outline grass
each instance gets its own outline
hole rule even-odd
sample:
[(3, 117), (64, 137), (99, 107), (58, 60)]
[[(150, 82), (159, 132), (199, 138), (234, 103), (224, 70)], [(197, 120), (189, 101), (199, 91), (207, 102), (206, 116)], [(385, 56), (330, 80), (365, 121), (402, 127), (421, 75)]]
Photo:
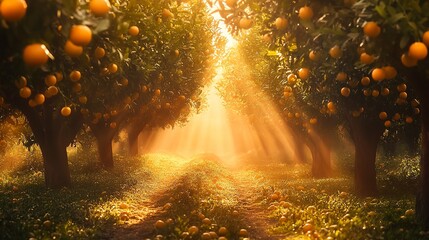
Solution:
[[(42, 169), (37, 153), (30, 156), (22, 167), (0, 174), (0, 239), (107, 239), (111, 237), (117, 239), (217, 239), (223, 235), (226, 239), (242, 239), (260, 237), (261, 231), (266, 231), (280, 239), (429, 239), (429, 233), (421, 230), (414, 218), (414, 193), (409, 189), (415, 189), (418, 175), (417, 158), (404, 156), (394, 159), (379, 159), (377, 165), (381, 198), (358, 198), (353, 194), (352, 179), (345, 169), (349, 169), (350, 161), (345, 157), (339, 170), (341, 177), (317, 180), (311, 178), (308, 165), (270, 164), (247, 165), (244, 169), (232, 170), (224, 167), (221, 161), (214, 156), (206, 155), (191, 159), (185, 159), (169, 155), (148, 155), (133, 159), (116, 154), (116, 168), (108, 172), (101, 169), (90, 153), (72, 152), (70, 156), (73, 187), (50, 191), (44, 187)], [(264, 223), (258, 223), (259, 231), (248, 228), (256, 217), (245, 213), (254, 207), (262, 217)]]

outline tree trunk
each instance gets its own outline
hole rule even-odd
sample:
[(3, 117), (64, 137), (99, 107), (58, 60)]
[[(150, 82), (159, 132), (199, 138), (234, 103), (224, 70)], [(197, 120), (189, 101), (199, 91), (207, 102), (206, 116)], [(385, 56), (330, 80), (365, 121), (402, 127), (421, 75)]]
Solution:
[(70, 172), (68, 165), (67, 146), (71, 144), (77, 133), (81, 128), (83, 123), (83, 117), (78, 113), (73, 113), (70, 117), (66, 118), (59, 116), (55, 109), (48, 105), (44, 105), (41, 113), (28, 106), (25, 102), (18, 102), (17, 108), (20, 109), (28, 121), (36, 140), (42, 152), (44, 164), (45, 176), (45, 183), (48, 188), (58, 188), (70, 186), (71, 182)]
[(97, 125), (90, 125), (91, 131), (92, 129), (93, 134), (96, 139), (99, 157), (99, 161), (104, 169), (111, 169), (114, 167), (113, 154), (112, 142), (114, 137), (116, 133), (116, 130), (111, 128), (108, 126), (104, 126), (104, 123), (100, 123)]
[(313, 159), (312, 166), (312, 174), (314, 178), (327, 178), (332, 176), (332, 170), (330, 154), (330, 149), (327, 143), (323, 141), (319, 135), (312, 130), (309, 134), (308, 145)]
[(140, 132), (133, 129), (132, 130), (128, 130), (128, 134), (129, 152), (130, 156), (137, 156), (139, 152), (139, 141), (138, 143), (139, 134)]
[(299, 131), (301, 130), (297, 130), (292, 127), (289, 127), (289, 132), (290, 132), (293, 139), (294, 155), (296, 161), (298, 162), (305, 163), (307, 162), (307, 158), (305, 150), (305, 145), (307, 145), (305, 142), (305, 137)]
[(421, 102), (422, 124), (422, 151), (420, 163), (421, 172), (420, 177), (420, 186), (416, 201), (416, 208), (417, 216), (419, 220), (423, 225), (424, 229), (429, 230), (429, 108), (429, 99), (426, 98), (424, 101)]
[(349, 120), (351, 131), (351, 135), (354, 142), (355, 148), (355, 190), (358, 195), (363, 197), (370, 196), (376, 196), (378, 193), (377, 187), (375, 163), (378, 144), (384, 129), (381, 123), (363, 119), (362, 117), (356, 118), (350, 116)]

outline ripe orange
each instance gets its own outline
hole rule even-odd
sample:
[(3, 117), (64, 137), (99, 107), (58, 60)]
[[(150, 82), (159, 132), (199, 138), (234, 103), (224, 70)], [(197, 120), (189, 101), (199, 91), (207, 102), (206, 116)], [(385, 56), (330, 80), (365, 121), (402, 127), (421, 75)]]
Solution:
[(67, 40), (65, 44), (64, 49), (65, 53), (71, 57), (77, 58), (78, 57), (83, 53), (83, 47), (81, 46), (76, 45), (72, 42), (69, 40)]
[(374, 68), (372, 71), (371, 75), (373, 80), (376, 81), (381, 81), (385, 79), (386, 77), (386, 75), (383, 69), (381, 68)]
[(340, 81), (344, 81), (347, 80), (348, 75), (346, 74), (348, 73), (343, 72), (339, 72), (336, 77), (336, 80)]
[(86, 104), (88, 100), (89, 99), (85, 96), (79, 96), (79, 98), (78, 99), (81, 104)]
[(302, 228), (303, 232), (306, 233), (309, 231), (313, 231), (314, 230), (314, 226), (310, 223), (306, 223)]
[(50, 86), (46, 91), (47, 94), (51, 96), (53, 96), (57, 95), (59, 91), (57, 87), (53, 86)]
[(401, 59), (402, 64), (406, 67), (413, 67), (417, 65), (418, 61), (417, 59), (410, 57), (407, 53), (403, 53), (405, 54), (402, 54)]
[(407, 85), (404, 83), (397, 85), (397, 88), (398, 92), (405, 92), (407, 88)]
[(317, 124), (318, 121), (317, 118), (312, 118), (309, 120), (310, 124), (314, 124), (312, 125)]
[(159, 96), (161, 94), (161, 90), (160, 89), (156, 89), (154, 92), (154, 95)]
[(45, 101), (45, 97), (44, 95), (39, 93), (40, 94), (36, 94), (34, 97), (34, 100), (37, 105), (40, 105), (44, 103)]
[(367, 22), (363, 27), (363, 30), (365, 35), (371, 38), (375, 38), (381, 33), (381, 29), (377, 23), (373, 21), (369, 21), (371, 22)]
[(309, 55), (309, 59), (313, 61), (318, 61), (320, 59), (320, 55), (316, 52), (313, 50), (311, 51), (310, 51)]
[(139, 28), (136, 26), (132, 26), (128, 29), (128, 33), (132, 36), (137, 36), (139, 33)]
[(129, 84), (129, 80), (127, 78), (123, 78), (120, 80), (120, 84), (123, 86), (127, 86)]
[(370, 79), (369, 77), (363, 77), (361, 80), (361, 84), (364, 86), (368, 86), (369, 85), (371, 80)]
[(341, 48), (337, 45), (333, 46), (329, 51), (329, 55), (333, 58), (340, 58), (342, 56), (342, 52)]
[(399, 98), (404, 100), (407, 99), (407, 93), (405, 92), (400, 92), (399, 94)]
[(415, 42), (411, 44), (409, 48), (408, 55), (412, 58), (419, 60), (425, 59), (428, 53), (428, 50), (426, 46), (423, 42)]
[(298, 15), (301, 20), (306, 21), (310, 21), (313, 17), (314, 14), (312, 8), (308, 6), (304, 6), (299, 9), (299, 11)]
[(57, 79), (58, 83), (60, 80), (61, 82), (63, 78), (63, 74), (60, 72), (56, 72), (55, 75)]
[(73, 25), (71, 28), (69, 38), (69, 40), (75, 44), (75, 45), (84, 46), (88, 45), (91, 42), (92, 38), (92, 32), (90, 28), (88, 26), (84, 25)]
[(20, 98), (21, 97), (26, 99), (30, 97), (32, 92), (30, 88), (28, 87), (22, 87), (19, 91)]
[(69, 74), (70, 79), (72, 82), (76, 82), (80, 80), (81, 79), (81, 75), (80, 71), (74, 70)]
[(32, 67), (37, 67), (47, 63), (48, 59), (49, 50), (47, 49), (45, 45), (37, 43), (33, 43), (35, 44), (30, 44), (25, 47), (23, 53), (23, 60), (26, 65)]
[(101, 47), (97, 47), (94, 52), (94, 55), (96, 59), (100, 59), (104, 57), (106, 52), (105, 53), (105, 49)]
[(368, 96), (367, 97), (372, 95), (372, 91), (369, 89), (364, 89), (363, 92), (364, 96)]
[(204, 218), (202, 221), (202, 223), (206, 225), (210, 225), (211, 224), (211, 220), (208, 218)]
[(155, 226), (155, 228), (160, 229), (164, 229), (166, 226), (165, 222), (161, 220), (157, 220), (159, 221), (156, 221)]
[(115, 129), (117, 127), (117, 123), (115, 122), (111, 122), (109, 126), (111, 127), (109, 128)]
[(245, 17), (243, 18), (241, 18), (239, 22), (239, 27), (243, 29), (248, 29), (252, 27), (253, 25), (253, 20), (249, 18)]
[(383, 111), (384, 112), (380, 112), (379, 115), (379, 117), (382, 121), (383, 120), (387, 119), (388, 115), (387, 113)]
[(268, 34), (264, 34), (262, 37), (262, 40), (267, 43), (270, 43), (272, 40), (272, 35), (267, 33)]
[(73, 92), (77, 93), (81, 91), (82, 87), (83, 86), (79, 83), (73, 83), (72, 88)]
[(108, 69), (110, 73), (116, 73), (118, 71), (118, 67), (115, 63), (111, 63), (110, 65), (109, 63)]
[(220, 236), (224, 236), (228, 234), (228, 231), (226, 227), (220, 227), (218, 231), (218, 233)]
[(286, 29), (288, 25), (288, 20), (286, 18), (282, 17), (277, 17), (274, 23), (274, 24), (277, 30), (281, 30), (281, 31)]
[(336, 109), (336, 107), (334, 103), (332, 102), (328, 102), (327, 107), (329, 111), (334, 112)]
[(422, 39), (423, 43), (427, 46), (429, 46), (429, 31), (427, 31), (423, 34)]
[(248, 231), (245, 229), (240, 229), (239, 232), (239, 236), (242, 237), (247, 237), (248, 235)]
[(45, 79), (45, 84), (48, 86), (52, 86), (56, 84), (57, 80), (55, 75), (51, 74), (50, 74), (46, 76)]
[(36, 107), (37, 105), (37, 103), (33, 100), (35, 99), (31, 99), (28, 101), (28, 105), (31, 107)]
[(380, 93), (378, 90), (373, 90), (371, 94), (372, 94), (373, 97), (378, 97)]
[(397, 70), (393, 67), (388, 65), (388, 66), (383, 67), (382, 69), (384, 70), (386, 79), (391, 80), (389, 79), (394, 79), (397, 75)]
[(188, 232), (192, 235), (197, 234), (199, 230), (198, 227), (194, 226), (192, 226), (188, 228)]
[(349, 96), (351, 91), (350, 92), (350, 88), (346, 87), (343, 87), (341, 90), (341, 95), (345, 97), (348, 97)]
[(70, 115), (71, 113), (71, 108), (69, 107), (63, 107), (60, 112), (62, 116), (66, 117)]
[(383, 96), (385, 96), (389, 95), (390, 91), (389, 88), (383, 88), (381, 92), (382, 97)]
[(310, 70), (307, 68), (300, 68), (298, 71), (298, 75), (300, 79), (305, 80), (309, 78), (310, 76)]
[(102, 16), (106, 15), (110, 10), (110, 8), (111, 6), (109, 1), (107, 0), (91, 0), (89, 4), (89, 8), (92, 14), (99, 17)]
[(398, 121), (400, 119), (401, 115), (399, 113), (395, 113), (392, 119), (396, 121)]
[(364, 52), (364, 54), (363, 52), (360, 56), (360, 60), (363, 64), (367, 64), (368, 65), (374, 62), (375, 59), (374, 56), (368, 54)]
[(15, 84), (18, 89), (19, 87), (19, 89), (24, 87), (27, 86), (27, 79), (23, 76), (21, 76), (17, 81), (16, 79)]
[(26, 15), (27, 5), (26, 1), (22, 0), (3, 0), (1, 3), (0, 7), (0, 11), (1, 15), (6, 21), (15, 22), (20, 20)]
[(174, 14), (168, 9), (163, 9), (162, 12), (162, 16), (165, 18), (173, 18), (174, 16)]
[(387, 128), (391, 127), (391, 122), (392, 121), (388, 120), (384, 122), (384, 126)]
[(409, 116), (407, 116), (405, 120), (407, 124), (408, 122), (409, 124), (413, 122), (413, 118)]

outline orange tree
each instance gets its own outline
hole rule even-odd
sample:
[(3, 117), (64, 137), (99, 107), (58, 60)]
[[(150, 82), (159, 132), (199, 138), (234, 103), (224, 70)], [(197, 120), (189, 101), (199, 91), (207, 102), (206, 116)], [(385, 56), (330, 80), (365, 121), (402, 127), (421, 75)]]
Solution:
[[(27, 3), (23, 0), (2, 1), (0, 6), (3, 25), (0, 30), (1, 40), (5, 49), (1, 54), (1, 75), (0, 94), (10, 106), (21, 111), (25, 116), (43, 153), (45, 172), (45, 182), (48, 187), (60, 187), (70, 185), (70, 179), (66, 147), (73, 142), (77, 133), (81, 128), (84, 122), (96, 129), (117, 128), (125, 113), (135, 112), (136, 102), (148, 88), (143, 85), (151, 82), (152, 73), (161, 68), (158, 60), (149, 60), (154, 55), (166, 56), (163, 49), (172, 43), (158, 41), (157, 36), (165, 34), (153, 22), (160, 23), (163, 17), (166, 21), (174, 16), (169, 10), (160, 7), (167, 6), (167, 1), (160, 1), (156, 9), (146, 9), (146, 15), (129, 15), (131, 8), (143, 9), (145, 5), (132, 2), (113, 2), (112, 7), (108, 1), (94, 0), (87, 2), (74, 1), (52, 2), (32, 1)], [(165, 35), (168, 40), (173, 39), (178, 42), (183, 36), (183, 32), (172, 32)], [(160, 95), (156, 88), (149, 88), (150, 94)], [(147, 35), (140, 31), (136, 24), (142, 24), (142, 29), (149, 31)], [(99, 141), (109, 137), (95, 134)], [(112, 162), (106, 161), (106, 167)], [(99, 146), (109, 146), (103, 143)]]
[[(234, 8), (253, 9), (254, 17), (264, 23), (268, 36), (274, 38), (274, 47), (282, 47), (279, 52), (284, 53), (287, 63), (285, 68), (299, 75), (296, 71), (301, 68), (309, 70), (308, 78), (302, 80), (304, 89), (299, 91), (301, 97), (310, 103), (323, 103), (322, 113), (327, 111), (342, 115), (341, 119), (346, 120), (356, 147), (355, 158), (355, 176), (357, 192), (362, 195), (370, 195), (376, 193), (376, 185), (374, 163), (377, 145), (384, 127), (389, 128), (400, 125), (416, 123), (417, 114), (422, 113), (423, 133), (428, 127), (428, 118), (425, 109), (427, 102), (427, 73), (423, 66), (426, 62), (427, 24), (428, 3), (421, 1), (348, 1), (267, 1), (262, 4), (252, 1), (237, 2)], [(427, 135), (423, 134), (421, 192), (417, 200), (417, 213), (427, 227), (429, 221), (428, 192)], [(241, 17), (233, 14), (237, 11), (228, 10), (224, 14), (228, 22)], [(415, 93), (420, 101), (412, 98)]]
[[(362, 38), (368, 38), (363, 32), (360, 18), (351, 7), (353, 2), (347, 1), (267, 1), (263, 3), (252, 1), (239, 1), (230, 9), (226, 7), (220, 10), (225, 16), (226, 21), (233, 23), (243, 18), (243, 14), (237, 15), (236, 7), (248, 12), (257, 23), (263, 25), (264, 38), (271, 43), (271, 49), (278, 52), (279, 76), (276, 83), (268, 83), (274, 98), (281, 99), (287, 111), (292, 114), (291, 108), (304, 109), (307, 117), (304, 126), (313, 130), (324, 129), (333, 129), (325, 127), (346, 122), (355, 146), (355, 187), (359, 195), (372, 195), (377, 194), (375, 165), (376, 149), (384, 129), (413, 122), (412, 114), (419, 111), (416, 101), (411, 101), (413, 92), (406, 89), (405, 80), (397, 74), (398, 70), (387, 63), (377, 62), (373, 53), (361, 47)], [(233, 25), (232, 31), (240, 30), (240, 25)], [(319, 131), (317, 135), (327, 136)]]

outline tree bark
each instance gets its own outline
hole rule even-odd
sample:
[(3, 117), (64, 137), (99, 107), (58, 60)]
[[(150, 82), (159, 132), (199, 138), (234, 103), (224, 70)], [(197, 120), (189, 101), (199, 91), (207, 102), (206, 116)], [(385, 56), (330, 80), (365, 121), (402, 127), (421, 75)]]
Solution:
[(83, 123), (83, 117), (78, 113), (74, 113), (68, 118), (61, 117), (50, 105), (44, 105), (41, 113), (30, 107), (26, 103), (22, 103), (17, 105), (17, 106), (23, 113), (28, 121), (37, 142), (41, 150), (43, 158), (45, 174), (45, 183), (48, 188), (55, 188), (68, 187), (71, 183), (71, 178), (68, 165), (67, 146), (71, 144), (77, 133), (81, 128)]
[(423, 98), (421, 104), (422, 112), (422, 150), (420, 164), (421, 171), (420, 176), (420, 186), (416, 201), (416, 210), (417, 216), (419, 220), (422, 224), (425, 230), (429, 230), (429, 108), (429, 100), (427, 96), (424, 101)]
[(378, 195), (376, 176), (376, 169), (375, 165), (377, 149), (384, 128), (381, 123), (367, 120), (362, 117), (357, 118), (350, 116), (349, 119), (351, 134), (351, 136), (354, 142), (355, 150), (355, 190), (358, 195), (364, 197)]
[(330, 148), (327, 142), (323, 141), (321, 137), (313, 130), (309, 133), (308, 144), (313, 160), (312, 165), (312, 176), (315, 178), (327, 178), (332, 176), (332, 169), (330, 153), (331, 153)]
[(103, 122), (98, 123), (100, 124), (94, 125), (90, 125), (91, 131), (92, 131), (97, 143), (98, 152), (99, 156), (99, 161), (104, 169), (111, 169), (114, 167), (113, 152), (112, 143), (113, 139), (116, 134), (116, 130), (109, 127), (110, 126), (105, 126)]
[(129, 151), (130, 156), (137, 156), (139, 152), (139, 141), (138, 143), (139, 134), (140, 132), (133, 129), (129, 129), (128, 131), (128, 135)]

